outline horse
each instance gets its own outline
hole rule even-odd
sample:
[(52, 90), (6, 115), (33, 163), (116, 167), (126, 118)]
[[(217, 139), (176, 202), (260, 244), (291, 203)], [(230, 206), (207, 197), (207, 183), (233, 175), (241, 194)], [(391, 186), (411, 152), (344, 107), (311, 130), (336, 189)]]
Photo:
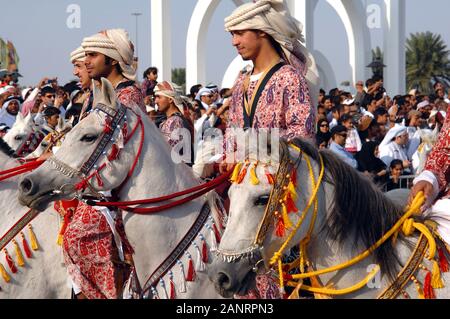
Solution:
[(412, 164), (414, 171), (417, 175), (423, 172), (427, 158), (438, 138), (439, 134), (439, 126), (435, 126), (437, 127), (433, 130), (427, 129), (421, 129), (419, 132), (421, 140), (421, 144), (419, 146), (417, 150), (412, 157)]
[(41, 126), (36, 124), (33, 119), (31, 112), (25, 117), (19, 112), (16, 117), (16, 120), (13, 126), (5, 135), (2, 139), (20, 156), (25, 156), (34, 151), (45, 135), (41, 130)]
[[(5, 259), (4, 250), (1, 254), (3, 266), (10, 277), (10, 282), (6, 282), (0, 277), (0, 299), (67, 299), (71, 297), (71, 284), (68, 278), (62, 255), (62, 248), (56, 242), (60, 226), (59, 215), (51, 208), (35, 217), (29, 224), (33, 228), (25, 227), (22, 231), (32, 256), (28, 259), (23, 244), (23, 239), (20, 234), (15, 237), (25, 263), (23, 267), (18, 265), (14, 242), (10, 241), (6, 247), (9, 255), (13, 260), (18, 273), (12, 273)], [(0, 201), (2, 209), (2, 216), (0, 224), (0, 237), (4, 236), (7, 232), (27, 211), (18, 201), (18, 183), (19, 177), (14, 177), (0, 182)], [(0, 154), (0, 171), (20, 165), (16, 159), (9, 157), (11, 149), (2, 147)], [(36, 237), (38, 246), (36, 251), (32, 249), (31, 240), (31, 230)]]
[[(255, 274), (271, 274), (273, 269), (286, 271), (281, 258), (299, 249), (301, 258), (294, 264), (301, 273), (315, 271), (316, 276), (285, 274), (287, 280), (300, 279), (294, 291), (303, 288), (320, 296), (331, 295), (340, 298), (373, 298), (385, 296), (393, 290), (391, 283), (396, 279), (399, 272), (411, 256), (418, 237), (415, 233), (398, 234), (395, 240), (390, 237), (377, 248), (372, 246), (390, 230), (404, 214), (401, 204), (405, 203), (407, 193), (403, 191), (401, 201), (394, 202), (388, 198), (365, 176), (353, 169), (328, 150), (318, 150), (306, 140), (295, 139), (289, 144), (283, 141), (285, 159), (269, 162), (264, 157), (248, 158), (247, 171), (240, 172), (241, 178), (229, 188), (230, 209), (223, 237), (216, 252), (217, 256), (210, 268), (209, 275), (217, 290), (225, 298), (237, 293), (244, 293), (255, 285)], [(420, 259), (419, 268), (403, 282), (400, 290), (389, 296), (400, 297), (418, 296), (423, 291), (421, 283), (436, 263)], [(449, 298), (450, 292), (448, 287), (434, 290), (438, 298)], [(439, 278), (448, 285), (450, 281), (447, 272)], [(308, 287), (302, 278), (310, 278), (312, 285)], [(285, 292), (283, 278), (279, 284), (281, 292)], [(277, 172), (276, 178), (268, 178)], [(359, 255), (366, 250), (368, 255)], [(347, 263), (357, 257), (356, 262)], [(330, 288), (324, 290), (319, 287)], [(362, 284), (356, 287), (355, 283)]]
[[(153, 198), (175, 193), (199, 185), (199, 180), (195, 178), (189, 167), (182, 163), (177, 164), (172, 161), (170, 148), (155, 125), (136, 107), (126, 108), (117, 102), (114, 90), (109, 80), (102, 79), (102, 87), (94, 89), (94, 109), (67, 134), (58, 152), (37, 169), (23, 178), (20, 184), (20, 200), (22, 204), (40, 210), (45, 209), (51, 201), (81, 196), (74, 185), (89, 185), (83, 193), (94, 195), (101, 191), (113, 190), (122, 201), (149, 197)], [(217, 212), (216, 195), (210, 192), (200, 198), (187, 202), (181, 206), (176, 206), (159, 213), (143, 215), (123, 210), (123, 221), (127, 238), (134, 251), (133, 257), (135, 273), (143, 288), (140, 297), (157, 298), (192, 298), (216, 298), (220, 297), (208, 279), (206, 271), (213, 256), (204, 249), (214, 250), (223, 222)], [(83, 174), (95, 176), (94, 181), (84, 177), (78, 171), (89, 165), (88, 171)], [(100, 160), (88, 163), (93, 154), (98, 154)], [(117, 120), (120, 113), (121, 120)]]

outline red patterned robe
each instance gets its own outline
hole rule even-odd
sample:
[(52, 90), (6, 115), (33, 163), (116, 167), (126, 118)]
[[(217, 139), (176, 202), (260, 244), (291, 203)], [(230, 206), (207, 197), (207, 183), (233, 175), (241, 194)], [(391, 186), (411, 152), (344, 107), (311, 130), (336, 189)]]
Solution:
[[(83, 203), (79, 202), (74, 214), (64, 234), (63, 249), (64, 247), (64, 258), (69, 274), (76, 285), (81, 288), (82, 293), (89, 299), (94, 299), (117, 298), (119, 292), (115, 287), (116, 270), (113, 260), (118, 260), (117, 251), (113, 234), (107, 221), (103, 214), (94, 208)], [(141, 92), (135, 85), (116, 90), (119, 101), (126, 106), (137, 105), (144, 109), (143, 98)]]
[(448, 186), (450, 182), (450, 106), (447, 110), (446, 118), (437, 141), (432, 151), (429, 155), (425, 166), (425, 170), (432, 172), (435, 176), (437, 180), (438, 184), (439, 192), (445, 196), (443, 197), (450, 197), (450, 190)]

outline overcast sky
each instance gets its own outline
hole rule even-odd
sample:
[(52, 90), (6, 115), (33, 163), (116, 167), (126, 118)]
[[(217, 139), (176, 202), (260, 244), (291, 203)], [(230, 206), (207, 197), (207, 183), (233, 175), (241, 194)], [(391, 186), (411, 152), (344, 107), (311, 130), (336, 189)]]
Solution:
[[(80, 45), (82, 38), (107, 28), (123, 28), (129, 31), (132, 41), (136, 43), (135, 18), (131, 13), (136, 12), (142, 13), (138, 21), (139, 35), (138, 44), (140, 63), (138, 75), (140, 80), (145, 68), (151, 65), (150, 48), (150, 0), (34, 0), (18, 0), (12, 1), (0, 0), (2, 4), (2, 17), (0, 21), (0, 36), (5, 40), (11, 40), (15, 45), (20, 57), (19, 69), (22, 75), (21, 84), (34, 86), (43, 76), (58, 77), (62, 84), (73, 78), (69, 58), (70, 52)], [(350, 69), (346, 58), (348, 55), (347, 40), (342, 22), (329, 4), (324, 0), (320, 0), (314, 14), (315, 24), (315, 49), (319, 50), (328, 58), (335, 70), (338, 84), (350, 78)], [(223, 20), (235, 8), (232, 0), (222, 0), (212, 19), (207, 38), (207, 74), (208, 82), (220, 83), (227, 67), (237, 53), (231, 45), (231, 38), (223, 29)], [(450, 46), (450, 30), (449, 26), (450, 0), (408, 0), (406, 12), (407, 20), (406, 25), (407, 35), (416, 32), (430, 31), (441, 34), (446, 44)], [(172, 51), (173, 67), (185, 67), (186, 36), (189, 23), (196, 0), (172, 0)], [(69, 28), (66, 23), (70, 13), (65, 12), (70, 4), (77, 4), (81, 9), (81, 28)], [(372, 47), (382, 45), (382, 29), (371, 29)], [(354, 0), (362, 1), (364, 5), (377, 4), (382, 0)]]

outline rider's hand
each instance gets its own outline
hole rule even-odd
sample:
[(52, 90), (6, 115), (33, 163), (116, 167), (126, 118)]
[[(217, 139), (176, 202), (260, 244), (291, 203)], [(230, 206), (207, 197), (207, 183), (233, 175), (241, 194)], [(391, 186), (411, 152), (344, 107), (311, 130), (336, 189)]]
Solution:
[(433, 199), (434, 201), (433, 195), (434, 193), (433, 186), (430, 182), (426, 181), (418, 181), (413, 187), (410, 192), (410, 194), (408, 200), (408, 204), (409, 206), (412, 202), (415, 196), (422, 190), (425, 196), (425, 201), (422, 207), (421, 208), (422, 211), (424, 211), (430, 207), (431, 207), (432, 203)]

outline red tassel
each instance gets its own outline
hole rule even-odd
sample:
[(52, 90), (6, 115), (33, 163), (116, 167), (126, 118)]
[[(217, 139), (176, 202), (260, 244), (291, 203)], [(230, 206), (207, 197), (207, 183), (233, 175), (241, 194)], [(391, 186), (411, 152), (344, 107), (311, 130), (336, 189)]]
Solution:
[(27, 258), (31, 258), (32, 256), (32, 254), (28, 244), (24, 235), (22, 231), (21, 233), (23, 248), (23, 249)]
[(10, 269), (12, 273), (17, 273), (17, 269), (12, 259), (5, 248), (4, 251), (6, 260)]
[(292, 212), (297, 213), (298, 211), (298, 209), (295, 204), (289, 191), (287, 193), (285, 205), (286, 205), (287, 212), (290, 213)]
[(291, 182), (293, 183), (294, 187), (297, 187), (297, 171), (295, 167), (294, 167), (291, 173)]
[(285, 227), (284, 222), (282, 217), (280, 216), (278, 219), (276, 227), (276, 233), (275, 231), (276, 236), (280, 237), (284, 237), (285, 233)]
[(431, 285), (431, 272), (427, 270), (427, 274), (426, 274), (423, 288), (424, 292), (424, 298), (427, 299), (435, 299), (436, 297), (434, 291), (434, 290)]
[(447, 260), (443, 251), (442, 248), (438, 248), (439, 260), (439, 264), (441, 272), (447, 272), (449, 271), (449, 267), (448, 260)]
[(108, 156), (108, 160), (111, 161), (112, 161), (118, 158), (119, 152), (120, 151), (118, 146), (115, 143), (114, 145), (113, 143), (111, 152)]
[(212, 223), (214, 232), (215, 234), (217, 244), (219, 244), (221, 240), (221, 237), (216, 225), (214, 224), (216, 223)]
[(106, 134), (108, 134), (112, 132), (112, 126), (111, 128), (112, 120), (110, 117), (107, 117), (105, 121), (105, 124), (103, 132)]
[(128, 137), (128, 129), (127, 122), (125, 122), (122, 128), (122, 132), (124, 140), (126, 141)]
[(275, 183), (273, 175), (270, 173), (266, 165), (265, 170), (265, 174), (267, 178), (268, 182), (270, 185), (274, 185)]
[(202, 247), (202, 260), (204, 263), (208, 263), (208, 252), (207, 247), (206, 240), (203, 240)]
[(196, 274), (193, 263), (192, 258), (189, 258), (188, 269), (187, 275), (186, 277), (186, 281), (194, 282)]
[(170, 294), (169, 298), (171, 299), (175, 299), (176, 297), (176, 292), (175, 285), (172, 279), (170, 281)]
[(95, 171), (95, 175), (97, 183), (99, 187), (103, 187), (104, 185), (103, 181), (102, 180), (101, 176), (100, 176), (98, 171)]

